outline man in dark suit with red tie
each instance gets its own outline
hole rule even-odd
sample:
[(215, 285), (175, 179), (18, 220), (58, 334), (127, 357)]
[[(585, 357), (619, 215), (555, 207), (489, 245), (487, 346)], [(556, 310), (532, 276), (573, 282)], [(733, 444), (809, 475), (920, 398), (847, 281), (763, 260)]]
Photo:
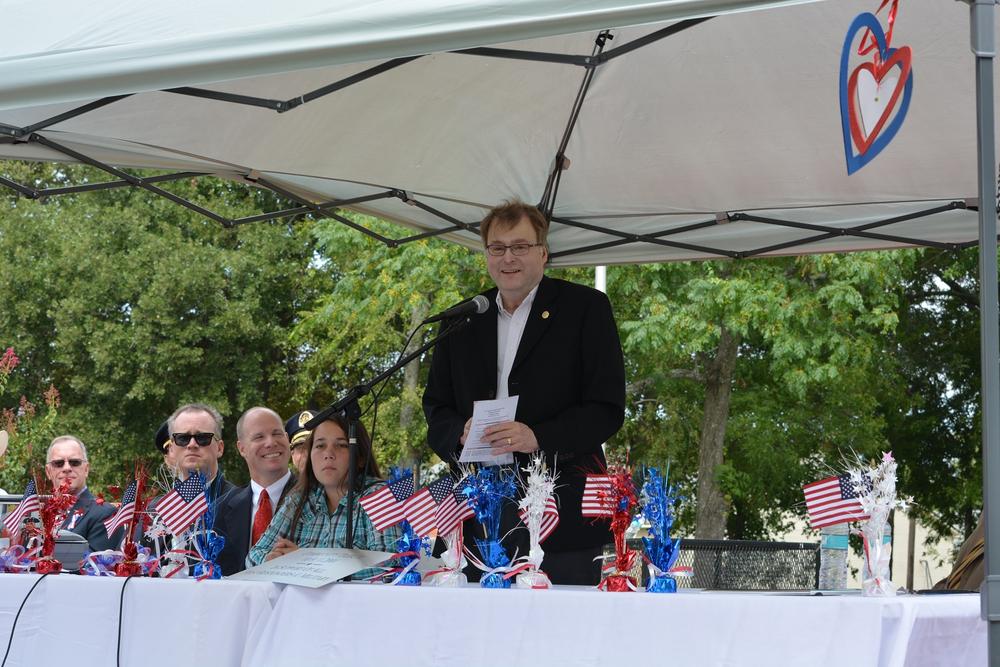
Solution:
[[(601, 444), (617, 432), (624, 420), (625, 384), (623, 355), (610, 303), (603, 293), (582, 285), (545, 277), (548, 221), (536, 207), (514, 201), (492, 209), (481, 225), (487, 268), (497, 287), (484, 293), (491, 303), (486, 314), (473, 316), (470, 324), (441, 341), (435, 350), (423, 401), (430, 445), (444, 461), (457, 461), (468, 433), (474, 400), (519, 396), (515, 420), (490, 427), (485, 433), (495, 455), (513, 453), (515, 466), (523, 467), (534, 452), (541, 451), (550, 467), (558, 469), (557, 494), (560, 524), (544, 544), (545, 558), (541, 567), (555, 584), (597, 584), (600, 573), (598, 557), (611, 536), (606, 522), (585, 521), (580, 512), (586, 473), (600, 471), (606, 466)], [(509, 552), (527, 553), (526, 530), (519, 530), (505, 542)], [(467, 522), (466, 535), (473, 530)]]
[(235, 489), (219, 502), (214, 528), (226, 541), (218, 561), (224, 575), (228, 576), (246, 569), (245, 561), (249, 550), (267, 528), (278, 506), (295, 484), (295, 477), (289, 472), (290, 447), (282, 418), (274, 411), (265, 407), (255, 407), (246, 411), (237, 422), (237, 448), (247, 464), (251, 479), (249, 485)]

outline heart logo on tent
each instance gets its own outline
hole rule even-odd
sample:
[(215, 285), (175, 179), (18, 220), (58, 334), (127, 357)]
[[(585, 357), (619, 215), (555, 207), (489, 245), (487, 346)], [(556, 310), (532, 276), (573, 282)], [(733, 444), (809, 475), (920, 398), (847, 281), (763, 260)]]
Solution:
[[(840, 78), (840, 99), (842, 128), (848, 174), (853, 174), (871, 161), (892, 141), (906, 117), (913, 89), (912, 54), (909, 46), (890, 50), (879, 20), (872, 13), (864, 13), (857, 16), (847, 32), (841, 57)], [(878, 58), (873, 62), (864, 62), (849, 72), (850, 58), (855, 35), (863, 29), (872, 36), (878, 47)]]
[(891, 50), (889, 57), (879, 64), (863, 63), (852, 72), (848, 84), (849, 118), (852, 138), (860, 153), (866, 153), (880, 132), (904, 89), (910, 73), (910, 53), (909, 46)]

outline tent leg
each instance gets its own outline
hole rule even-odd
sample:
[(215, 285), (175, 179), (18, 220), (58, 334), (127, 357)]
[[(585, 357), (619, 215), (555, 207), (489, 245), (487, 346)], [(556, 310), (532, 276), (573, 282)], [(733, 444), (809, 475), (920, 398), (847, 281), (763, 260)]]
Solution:
[(987, 512), (986, 528), (986, 578), (981, 593), (983, 619), (988, 621), (988, 651), (990, 665), (1000, 666), (1000, 444), (997, 439), (1000, 434), (1000, 334), (998, 321), (997, 202), (994, 181), (996, 172), (994, 104), (995, 0), (971, 0), (971, 45), (976, 61), (978, 155), (980, 300), (981, 330), (981, 381), (984, 508)]

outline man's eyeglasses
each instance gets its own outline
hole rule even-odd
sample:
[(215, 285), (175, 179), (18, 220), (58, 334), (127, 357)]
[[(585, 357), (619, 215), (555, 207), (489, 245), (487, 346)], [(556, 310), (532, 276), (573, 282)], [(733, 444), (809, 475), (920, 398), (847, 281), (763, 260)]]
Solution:
[(517, 243), (512, 245), (496, 244), (491, 244), (486, 246), (486, 250), (489, 255), (497, 257), (504, 256), (508, 248), (514, 256), (525, 256), (531, 248), (545, 245), (542, 243)]
[(46, 464), (54, 469), (62, 469), (67, 462), (73, 468), (80, 467), (84, 462), (82, 459), (72, 458), (70, 459), (58, 459), (47, 462), (49, 463)]
[(211, 444), (216, 437), (214, 433), (202, 432), (193, 434), (187, 433), (171, 433), (171, 439), (176, 445), (182, 447), (187, 447), (193, 438), (199, 447), (205, 447)]

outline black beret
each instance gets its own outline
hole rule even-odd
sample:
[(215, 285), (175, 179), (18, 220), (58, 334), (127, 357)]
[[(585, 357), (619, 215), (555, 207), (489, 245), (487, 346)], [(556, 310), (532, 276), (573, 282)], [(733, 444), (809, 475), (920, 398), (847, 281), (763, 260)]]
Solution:
[(157, 431), (154, 438), (154, 443), (156, 448), (159, 453), (165, 453), (170, 437), (168, 426), (168, 422), (164, 421)]
[(305, 424), (309, 422), (314, 416), (316, 412), (315, 410), (305, 410), (297, 413), (290, 418), (285, 424), (285, 430), (291, 444), (296, 444), (300, 442), (310, 435), (311, 431), (305, 428)]

